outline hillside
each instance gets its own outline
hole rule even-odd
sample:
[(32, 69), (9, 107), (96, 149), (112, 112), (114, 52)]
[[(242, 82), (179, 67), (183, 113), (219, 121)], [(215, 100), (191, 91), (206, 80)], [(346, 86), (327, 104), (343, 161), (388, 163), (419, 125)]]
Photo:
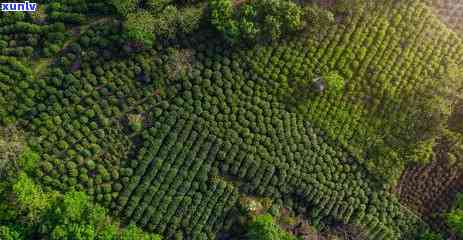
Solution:
[[(64, 0), (60, 1), (38, 1), (39, 11), (32, 13), (0, 13), (0, 127), (21, 129), (26, 145), (38, 155), (37, 166), (29, 174), (45, 192), (82, 191), (124, 224), (133, 223), (145, 231), (159, 234), (166, 239), (248, 239), (246, 215), (257, 215), (265, 211), (258, 208), (243, 214), (248, 199), (273, 214), (281, 228), (303, 239), (310, 239), (317, 234), (326, 239), (335, 235), (341, 239), (414, 239), (426, 232), (433, 231), (454, 239), (461, 237), (446, 220), (445, 214), (452, 209), (458, 192), (463, 192), (462, 160), (463, 154), (463, 115), (461, 110), (463, 101), (463, 20), (458, 1), (362, 1), (358, 0), (301, 2), (297, 4), (286, 0), (238, 1), (217, 0), (205, 1), (80, 1)], [(315, 229), (311, 234), (301, 230), (296, 223)], [(6, 138), (0, 142), (17, 142)]]

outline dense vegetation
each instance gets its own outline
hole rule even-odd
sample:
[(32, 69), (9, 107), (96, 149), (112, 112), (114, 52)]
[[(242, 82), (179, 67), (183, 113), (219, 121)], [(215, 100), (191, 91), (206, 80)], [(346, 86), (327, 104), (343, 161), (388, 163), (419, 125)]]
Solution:
[(456, 201), (453, 208), (447, 215), (447, 223), (449, 226), (453, 231), (459, 238), (463, 237), (463, 195), (459, 194), (457, 197)]
[[(61, 1), (39, 1), (40, 11), (32, 14), (0, 13), (0, 124), (7, 129), (16, 126), (24, 132), (24, 140), (11, 137), (0, 140), (0, 152), (9, 152), (8, 160), (0, 159), (1, 173), (14, 173), (2, 192), (10, 213), (2, 222), (1, 235), (62, 239), (66, 238), (113, 239), (142, 233), (136, 226), (171, 239), (217, 239), (232, 233), (239, 239), (294, 239), (280, 229), (270, 215), (257, 216), (246, 232), (234, 229), (240, 223), (239, 199), (244, 196), (266, 197), (276, 206), (284, 206), (295, 215), (301, 215), (317, 228), (344, 225), (356, 225), (372, 239), (411, 239), (429, 230), (429, 226), (418, 215), (401, 204), (392, 190), (407, 165), (428, 163), (436, 158), (435, 146), (445, 138), (457, 143), (462, 137), (458, 129), (458, 114), (454, 109), (462, 99), (463, 75), (463, 44), (461, 36), (445, 27), (423, 1), (341, 1), (330, 8), (287, 0), (230, 1), (118, 0), (105, 1), (65, 0)], [(447, 150), (457, 168), (463, 151), (455, 144)], [(21, 173), (15, 170), (16, 159), (32, 159)], [(118, 218), (129, 227), (123, 231), (106, 213)], [(449, 214), (449, 226), (458, 226), (456, 211)]]
[(247, 234), (247, 238), (251, 240), (268, 240), (272, 239), (291, 240), (295, 240), (295, 238), (287, 233), (281, 230), (275, 223), (271, 215), (261, 215), (263, 216), (258, 216), (254, 219), (249, 228), (249, 232)]
[(54, 191), (45, 192), (29, 175), (33, 172), (40, 157), (39, 155), (27, 148), (21, 139), (20, 132), (13, 128), (1, 130), (0, 141), (3, 156), (2, 160), (0, 192), (0, 238), (8, 240), (29, 239), (119, 239), (123, 240), (142, 239), (161, 240), (159, 236), (152, 234), (147, 234), (133, 224), (129, 225), (126, 229), (121, 229), (118, 224), (109, 217), (105, 208), (93, 203), (85, 193), (72, 190), (64, 194)]

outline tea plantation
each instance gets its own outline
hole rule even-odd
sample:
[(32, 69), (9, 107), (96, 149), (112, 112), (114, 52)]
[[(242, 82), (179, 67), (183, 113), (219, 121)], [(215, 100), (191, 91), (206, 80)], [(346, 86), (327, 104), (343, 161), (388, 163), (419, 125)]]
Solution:
[[(61, 235), (30, 222), (0, 217), (0, 239), (158, 239), (158, 235), (123, 235), (131, 229), (159, 234), (164, 239), (297, 239), (352, 239), (431, 239), (432, 231), (457, 239), (458, 231), (435, 223), (414, 208), (403, 203), (395, 191), (401, 175), (409, 168), (435, 162), (444, 153), (455, 157), (451, 167), (460, 170), (463, 148), (437, 148), (450, 133), (463, 145), (463, 131), (448, 126), (449, 119), (456, 123), (463, 120), (456, 110), (463, 101), (463, 36), (447, 26), (437, 14), (431, 1), (363, 1), (359, 0), (325, 1), (258, 0), (242, 1), (218, 0), (116, 0), (108, 1), (63, 0), (59, 1), (38, 1), (38, 11), (33, 13), (0, 13), (0, 128), (19, 130), (24, 137), (24, 150), (33, 152), (37, 158), (32, 169), (22, 170), (13, 159), (2, 160), (0, 167), (11, 182), (24, 181), (23, 177), (11, 177), (11, 172), (26, 173), (45, 194), (83, 194), (117, 221), (121, 221), (121, 233), (103, 236), (101, 227), (90, 227), (95, 234), (79, 235), (73, 230)], [(284, 224), (282, 218), (286, 211), (291, 217), (291, 221), (304, 221), (315, 233), (303, 234)], [(9, 201), (4, 195), (16, 188), (0, 186), (1, 201)], [(347, 226), (357, 230), (338, 235), (335, 230)], [(253, 204), (268, 206), (263, 210), (242, 203), (249, 198)], [(15, 152), (19, 151), (0, 147), (0, 154)], [(15, 143), (10, 137), (5, 137), (1, 144)], [(67, 209), (57, 203), (46, 208)], [(19, 238), (3, 229), (19, 232)], [(25, 224), (35, 230), (24, 230)], [(85, 220), (89, 227), (93, 222)]]

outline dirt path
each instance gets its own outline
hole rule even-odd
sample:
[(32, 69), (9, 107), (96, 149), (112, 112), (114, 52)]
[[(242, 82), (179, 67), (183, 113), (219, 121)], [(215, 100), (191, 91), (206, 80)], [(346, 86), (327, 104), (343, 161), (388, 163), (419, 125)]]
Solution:
[[(96, 20), (92, 21), (88, 24), (83, 26), (78, 26), (71, 29), (68, 31), (72, 32), (72, 36), (64, 43), (59, 53), (62, 53), (64, 49), (65, 49), (73, 42), (74, 42), (79, 39), (80, 36), (84, 33), (91, 27), (111, 20), (112, 18), (108, 17), (104, 17)], [(49, 66), (53, 63), (54, 57), (49, 57), (51, 58), (39, 58), (33, 61), (32, 64), (32, 68), (33, 76), (37, 79), (41, 77), (44, 73), (48, 66)]]

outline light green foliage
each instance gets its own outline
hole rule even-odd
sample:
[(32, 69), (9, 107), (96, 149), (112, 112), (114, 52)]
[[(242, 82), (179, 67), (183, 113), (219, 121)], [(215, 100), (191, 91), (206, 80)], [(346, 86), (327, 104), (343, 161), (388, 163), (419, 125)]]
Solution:
[(446, 222), (447, 224), (450, 228), (458, 237), (463, 238), (463, 194), (459, 193), (456, 197), (456, 198), (453, 209), (446, 215)]
[(156, 28), (155, 21), (154, 17), (150, 13), (146, 11), (140, 11), (136, 12), (127, 14), (127, 18), (124, 24), (129, 38), (135, 41), (152, 43), (154, 39), (154, 32)]
[(448, 225), (449, 225), (453, 232), (454, 232), (461, 237), (462, 235), (463, 237), (463, 210), (461, 209), (454, 209), (449, 213), (447, 214), (447, 218), (446, 220)]
[(128, 116), (129, 125), (134, 132), (138, 132), (142, 130), (143, 126), (143, 119), (141, 115), (140, 115), (133, 114)]
[(337, 73), (335, 72), (329, 72), (329, 73), (323, 76), (323, 78), (326, 82), (328, 87), (328, 91), (338, 92), (338, 93), (343, 91), (345, 87), (345, 82), (344, 78)]
[[(67, 217), (65, 218), (70, 220), (68, 221), (77, 221), (81, 220), (84, 214), (86, 209), (90, 206), (87, 205), (90, 203), (88, 198), (86, 194), (82, 192), (80, 192), (72, 191), (65, 194), (62, 201), (64, 211), (62, 215)], [(102, 219), (95, 219), (97, 221)], [(94, 210), (98, 211), (98, 208)], [(93, 212), (92, 210), (92, 214), (93, 216)]]
[(100, 229), (98, 235), (98, 239), (106, 240), (110, 240), (117, 239), (119, 234), (119, 226), (113, 223), (108, 223), (100, 227)]
[(276, 225), (274, 220), (272, 216), (268, 214), (256, 216), (248, 228), (248, 232), (246, 236), (248, 240), (296, 240), (296, 238), (283, 230), (277, 225)]
[(234, 41), (240, 37), (240, 35), (237, 21), (234, 18), (234, 8), (231, 0), (209, 0), (208, 5), (210, 13), (210, 19), (211, 23), (217, 30), (223, 34), (226, 39), (230, 41)]
[(120, 239), (123, 240), (161, 240), (161, 238), (159, 235), (151, 234), (147, 234), (142, 231), (142, 230), (135, 225), (133, 224), (131, 224), (127, 226), (125, 230), (121, 235)]
[(85, 193), (76, 191), (71, 191), (64, 194), (61, 202), (54, 206), (50, 216), (53, 216), (49, 219), (44, 219), (47, 224), (47, 229), (54, 229), (51, 233), (52, 238), (59, 239), (65, 238), (68, 239), (91, 239), (95, 238), (100, 239), (128, 239), (161, 239), (158, 235), (145, 233), (140, 229), (135, 226), (130, 225), (125, 229), (119, 229), (117, 225), (111, 221), (105, 209), (98, 205), (93, 204)]
[[(72, 190), (62, 195), (55, 192), (43, 192), (25, 173), (21, 173), (17, 183), (12, 187), (16, 195), (16, 203), (7, 202), (6, 198), (2, 200), (2, 205), (7, 204), (14, 208), (16, 205), (22, 210), (19, 216), (23, 215), (27, 216), (28, 222), (22, 222), (21, 231), (5, 226), (0, 226), (0, 237), (3, 239), (28, 239), (28, 236), (33, 236), (39, 233), (43, 236), (47, 236), (51, 239), (101, 239), (114, 240), (119, 239), (130, 240), (146, 239), (161, 240), (160, 236), (155, 234), (147, 234), (135, 226), (131, 225), (126, 229), (119, 228), (118, 224), (110, 219), (105, 208), (98, 205), (93, 204), (85, 193)], [(19, 226), (18, 218), (7, 219), (12, 226)]]
[[(128, 35), (131, 40), (142, 42), (152, 42), (157, 36), (163, 38), (174, 38), (177, 33), (190, 33), (196, 31), (199, 27), (203, 12), (203, 8), (192, 6), (179, 9), (174, 5), (169, 5), (166, 1), (161, 8), (161, 6), (152, 6), (147, 9), (149, 10), (139, 10), (134, 12), (128, 13), (124, 24)], [(155, 8), (156, 10), (150, 9)]]
[(432, 138), (427, 140), (419, 142), (416, 146), (412, 147), (410, 153), (407, 157), (410, 162), (418, 162), (422, 164), (424, 164), (428, 163), (434, 159), (435, 155), (433, 149), (436, 144), (436, 138)]
[(18, 178), (18, 180), (13, 186), (13, 191), (17, 200), (19, 207), (25, 214), (29, 222), (35, 222), (39, 221), (41, 215), (52, 205), (56, 198), (56, 193), (44, 193), (42, 189), (33, 182), (25, 173), (21, 173)]
[(228, 21), (230, 21), (233, 16), (233, 12), (234, 10), (233, 5), (231, 0), (210, 0), (208, 4), (208, 6), (210, 11), (211, 19), (211, 23), (220, 31), (225, 31), (226, 25)]
[(20, 233), (14, 229), (8, 226), (0, 226), (0, 239), (5, 240), (17, 240), (24, 239), (21, 237), (21, 233)]
[(25, 149), (21, 154), (19, 157), (18, 162), (19, 166), (21, 166), (21, 169), (29, 173), (33, 171), (37, 165), (37, 164), (40, 159), (40, 155), (30, 149)]

